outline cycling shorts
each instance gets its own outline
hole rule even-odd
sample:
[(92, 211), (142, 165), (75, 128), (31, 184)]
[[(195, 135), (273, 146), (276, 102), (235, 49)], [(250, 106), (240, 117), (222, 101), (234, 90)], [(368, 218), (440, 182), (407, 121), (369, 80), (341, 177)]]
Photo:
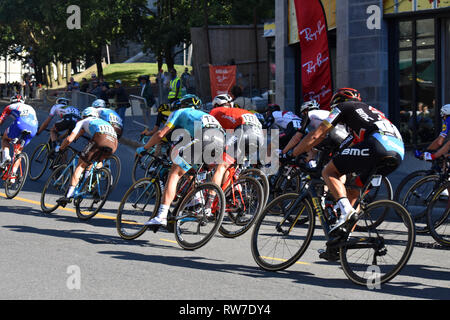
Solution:
[[(373, 171), (373, 168), (380, 167), (376, 173), (385, 176), (395, 171), (402, 162), (404, 155), (404, 147), (402, 141), (393, 137), (387, 136), (379, 133), (375, 133), (356, 145), (341, 150), (339, 154), (333, 158), (333, 162), (339, 173), (344, 174), (355, 173), (359, 174), (359, 181), (363, 184), (365, 184)], [(386, 157), (392, 157), (397, 160), (395, 165), (387, 166), (383, 166), (383, 162)]]
[(81, 119), (73, 115), (64, 115), (62, 119), (57, 122), (56, 122), (54, 126), (57, 132), (62, 132), (68, 130), (71, 132), (75, 127), (76, 123)]
[(19, 138), (24, 130), (30, 131), (31, 133), (25, 138), (25, 142), (24, 146), (28, 145), (32, 138), (35, 136), (38, 129), (37, 125), (32, 125), (19, 119), (18, 119), (10, 125), (5, 132), (8, 138), (12, 139)]
[(95, 133), (91, 140), (88, 143), (80, 155), (80, 159), (87, 163), (96, 162), (94, 161), (100, 162), (104, 160), (113, 154), (114, 154), (118, 146), (118, 142), (117, 138), (111, 135), (107, 134)]

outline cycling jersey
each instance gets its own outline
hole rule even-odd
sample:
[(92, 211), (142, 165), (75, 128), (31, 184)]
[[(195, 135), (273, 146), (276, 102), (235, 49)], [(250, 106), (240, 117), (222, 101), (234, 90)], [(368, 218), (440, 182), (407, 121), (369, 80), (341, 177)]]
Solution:
[(450, 126), (450, 116), (447, 116), (442, 125), (442, 129), (440, 135), (441, 137), (445, 138), (445, 142), (446, 141), (450, 140), (449, 134)]
[(55, 114), (60, 118), (62, 118), (67, 115), (73, 116), (81, 119), (81, 115), (79, 109), (73, 106), (68, 106), (61, 104), (56, 104), (51, 108), (50, 113), (49, 115), (53, 117)]
[(195, 132), (196, 122), (202, 128), (221, 128), (220, 123), (212, 116), (205, 112), (196, 109), (190, 108), (184, 108), (175, 111), (171, 114), (165, 125), (171, 129), (182, 128), (186, 130), (190, 133), (191, 137), (195, 137)]
[(261, 123), (256, 116), (252, 113), (244, 109), (236, 108), (218, 107), (213, 109), (210, 113), (213, 117), (217, 119), (217, 120), (224, 129), (235, 129), (240, 126), (245, 124), (253, 126), (262, 127)]
[(161, 128), (166, 123), (172, 112), (170, 111), (164, 111), (162, 112), (158, 112), (157, 118), (155, 124), (158, 128)]
[(36, 113), (33, 107), (29, 105), (21, 103), (15, 103), (5, 107), (0, 117), (0, 122), (3, 122), (8, 115), (14, 116), (16, 122), (19, 121), (22, 123), (26, 123), (32, 126), (36, 126), (37, 128), (38, 123)]
[(97, 118), (93, 117), (89, 117), (78, 121), (72, 133), (78, 134), (82, 129), (92, 138), (96, 133), (109, 135), (117, 139), (116, 133), (113, 127), (109, 123), (104, 120)]
[(21, 103), (15, 103), (6, 107), (0, 117), (0, 122), (3, 122), (8, 115), (14, 116), (15, 120), (9, 127), (5, 132), (8, 138), (12, 139), (19, 138), (24, 130), (28, 131), (31, 133), (25, 137), (25, 141), (24, 146), (28, 145), (31, 140), (35, 135), (38, 129), (38, 123), (36, 114), (35, 110), (31, 106)]
[(288, 111), (276, 111), (272, 113), (274, 124), (283, 129), (286, 129), (289, 123), (291, 122), (295, 122), (293, 127), (300, 127), (301, 119), (301, 118), (292, 112)]
[(100, 119), (104, 120), (108, 122), (112, 125), (116, 125), (120, 127), (121, 128), (123, 128), (123, 123), (122, 119), (114, 110), (107, 108), (97, 108), (97, 109)]

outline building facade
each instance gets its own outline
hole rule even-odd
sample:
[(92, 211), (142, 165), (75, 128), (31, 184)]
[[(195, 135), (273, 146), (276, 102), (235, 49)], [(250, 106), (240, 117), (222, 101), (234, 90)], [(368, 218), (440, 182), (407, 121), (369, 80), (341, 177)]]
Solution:
[[(358, 89), (366, 102), (384, 112), (398, 127), (407, 145), (427, 144), (436, 136), (441, 126), (439, 111), (441, 106), (450, 102), (450, 0), (322, 0), (328, 23), (328, 33), (334, 88), (351, 87)], [(301, 54), (298, 42), (296, 26), (295, 11), (293, 7), (294, 0), (276, 0), (275, 33), (275, 101), (286, 109), (296, 111), (301, 103), (301, 75), (299, 63)]]

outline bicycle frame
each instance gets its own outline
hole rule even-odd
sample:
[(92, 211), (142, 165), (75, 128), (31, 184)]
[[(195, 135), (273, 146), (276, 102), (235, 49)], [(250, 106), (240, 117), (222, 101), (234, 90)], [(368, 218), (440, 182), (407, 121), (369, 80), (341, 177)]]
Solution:
[[(13, 155), (10, 162), (7, 167), (3, 170), (2, 175), (2, 180), (4, 181), (9, 180), (13, 178), (12, 174), (16, 160), (16, 154), (18, 154), (22, 152), (25, 142), (25, 137), (29, 134), (21, 134), (20, 138), (15, 141), (13, 140), (9, 143), (13, 145)], [(23, 175), (22, 164), (20, 161), (18, 165), (19, 166), (18, 170), (20, 170), (20, 175), (22, 176)]]

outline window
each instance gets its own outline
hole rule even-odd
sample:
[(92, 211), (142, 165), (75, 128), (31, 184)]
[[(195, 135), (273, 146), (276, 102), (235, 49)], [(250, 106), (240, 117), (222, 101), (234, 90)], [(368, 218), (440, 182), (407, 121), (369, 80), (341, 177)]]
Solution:
[(436, 108), (435, 103), (436, 85), (435, 81), (436, 77), (435, 34), (435, 19), (421, 19), (410, 21), (400, 21), (398, 27), (399, 32), (398, 41), (399, 57), (398, 66), (399, 70), (398, 85), (400, 112), (400, 124), (399, 129), (406, 144), (418, 144), (431, 142), (435, 136), (435, 118)]

